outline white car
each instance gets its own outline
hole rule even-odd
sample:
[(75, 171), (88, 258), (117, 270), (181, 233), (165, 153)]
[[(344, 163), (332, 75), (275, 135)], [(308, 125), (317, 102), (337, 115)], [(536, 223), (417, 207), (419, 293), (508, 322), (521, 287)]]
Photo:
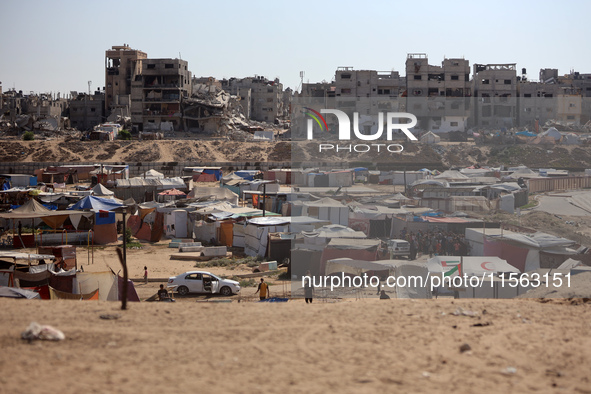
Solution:
[(240, 286), (239, 282), (233, 280), (223, 279), (209, 272), (201, 271), (189, 271), (174, 277), (169, 277), (169, 279), (167, 287), (172, 288), (176, 287), (178, 294), (182, 296), (191, 293), (218, 293), (224, 296), (228, 296), (240, 293)]
[(410, 244), (408, 241), (400, 239), (392, 239), (387, 241), (388, 249), (390, 253), (391, 258), (396, 257), (410, 257)]

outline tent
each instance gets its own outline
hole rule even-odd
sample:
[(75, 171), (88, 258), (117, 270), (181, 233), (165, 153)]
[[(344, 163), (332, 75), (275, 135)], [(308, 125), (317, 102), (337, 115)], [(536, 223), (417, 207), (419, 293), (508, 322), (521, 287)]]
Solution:
[(331, 224), (323, 226), (313, 231), (303, 231), (302, 235), (307, 238), (309, 237), (328, 238), (366, 238), (366, 235), (361, 231), (356, 231), (348, 227), (340, 225)]
[(562, 138), (562, 134), (555, 128), (554, 127), (550, 127), (550, 128), (543, 132), (538, 135), (541, 137), (550, 137), (555, 138), (553, 139), (557, 141), (560, 140)]
[(192, 199), (198, 199), (201, 201), (209, 200), (222, 201), (227, 201), (234, 205), (238, 205), (238, 195), (229, 190), (225, 188), (217, 187), (194, 187), (187, 196), (187, 198)]
[(157, 171), (153, 169), (151, 169), (140, 175), (141, 178), (147, 178), (145, 179), (151, 178), (149, 179), (158, 178), (163, 178), (165, 177), (164, 174)]
[[(560, 254), (569, 254), (569, 247), (575, 245), (574, 241), (540, 232), (529, 234), (518, 233), (502, 229), (497, 229), (465, 228), (466, 239), (470, 245), (472, 255), (481, 256), (496, 256), (507, 261), (511, 265), (516, 268), (521, 272), (527, 272), (534, 271), (540, 268), (540, 252)], [(570, 254), (576, 253), (571, 250)]]
[(113, 196), (114, 192), (109, 190), (101, 184), (99, 182), (98, 184), (94, 186), (91, 190), (93, 195), (96, 196), (102, 197), (107, 196)]
[(87, 196), (68, 209), (90, 210), (95, 212), (95, 224), (93, 229), (94, 233), (94, 242), (97, 244), (105, 244), (115, 242), (117, 241), (116, 217), (114, 212), (110, 212), (124, 205), (111, 199), (92, 196)]
[(267, 252), (268, 236), (269, 233), (280, 232), (287, 232), (289, 228), (289, 220), (281, 217), (259, 217), (248, 220), (245, 228), (244, 229), (244, 250), (246, 255), (251, 256), (265, 256)]
[(433, 131), (429, 131), (420, 137), (420, 142), (430, 144), (435, 144), (440, 142), (441, 138), (437, 135), (432, 132)]
[(115, 209), (123, 206), (123, 204), (117, 202), (111, 199), (104, 198), (92, 196), (87, 196), (78, 202), (68, 209), (71, 210), (91, 210), (95, 212), (104, 211), (111, 211)]
[(50, 212), (50, 210), (45, 207), (37, 201), (35, 199), (31, 199), (21, 206), (17, 208), (12, 210), (12, 212), (17, 213), (43, 213)]
[(487, 275), (491, 273), (496, 274), (505, 272), (514, 273), (519, 273), (520, 271), (511, 265), (505, 260), (495, 256), (470, 256), (466, 257), (454, 256), (435, 256), (427, 261), (427, 268), (431, 274), (448, 274), (457, 267), (461, 265), (459, 270), (460, 276), (464, 274), (471, 276), (478, 276)]
[(332, 238), (322, 253), (320, 273), (324, 272), (325, 265), (324, 263), (329, 260), (346, 257), (358, 260), (373, 261), (378, 261), (378, 251), (381, 244), (381, 240), (367, 239), (333, 238)]
[(19, 288), (9, 287), (3, 287), (3, 285), (0, 289), (0, 297), (15, 298), (40, 299), (39, 293), (34, 291)]
[(456, 170), (447, 170), (434, 177), (434, 179), (442, 179), (450, 181), (465, 181), (469, 180), (469, 177)]

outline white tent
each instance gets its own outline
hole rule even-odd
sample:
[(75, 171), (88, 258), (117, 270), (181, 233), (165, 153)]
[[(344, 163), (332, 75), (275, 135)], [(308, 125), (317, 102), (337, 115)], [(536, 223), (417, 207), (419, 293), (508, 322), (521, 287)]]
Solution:
[(158, 178), (163, 178), (165, 177), (164, 174), (157, 171), (153, 169), (150, 169), (141, 175), (141, 178), (151, 179)]
[(115, 195), (114, 194), (114, 192), (109, 190), (101, 184), (99, 183), (96, 185), (91, 189), (94, 196), (106, 197)]
[(554, 127), (550, 127), (550, 128), (543, 132), (538, 135), (543, 137), (545, 136), (554, 138), (557, 141), (561, 139), (562, 138), (562, 134), (555, 128)]
[(420, 137), (420, 142), (424, 143), (431, 144), (439, 143), (441, 139), (439, 136), (430, 131), (429, 131)]

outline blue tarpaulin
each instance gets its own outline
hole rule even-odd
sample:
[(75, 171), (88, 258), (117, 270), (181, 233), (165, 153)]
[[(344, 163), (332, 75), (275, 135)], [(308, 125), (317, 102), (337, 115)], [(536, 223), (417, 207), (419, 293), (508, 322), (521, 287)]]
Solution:
[(528, 131), (520, 131), (522, 132), (517, 132), (516, 135), (522, 136), (535, 137), (536, 135), (535, 133)]
[(68, 209), (71, 210), (91, 210), (96, 212), (101, 211), (110, 211), (124, 205), (111, 199), (103, 198), (92, 196), (87, 196), (78, 202)]
[(219, 169), (204, 169), (202, 172), (206, 174), (213, 174), (215, 177), (216, 181), (219, 181), (222, 177), (222, 171)]
[(245, 170), (243, 171), (235, 171), (234, 174), (246, 180), (252, 181), (253, 179), (254, 181), (254, 176), (260, 172), (257, 170)]

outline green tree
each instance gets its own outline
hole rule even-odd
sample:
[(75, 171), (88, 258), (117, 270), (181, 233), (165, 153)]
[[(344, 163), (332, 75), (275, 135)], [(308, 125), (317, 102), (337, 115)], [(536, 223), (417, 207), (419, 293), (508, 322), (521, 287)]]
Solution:
[(31, 141), (35, 139), (34, 133), (32, 131), (28, 131), (23, 134), (23, 140), (26, 141)]

